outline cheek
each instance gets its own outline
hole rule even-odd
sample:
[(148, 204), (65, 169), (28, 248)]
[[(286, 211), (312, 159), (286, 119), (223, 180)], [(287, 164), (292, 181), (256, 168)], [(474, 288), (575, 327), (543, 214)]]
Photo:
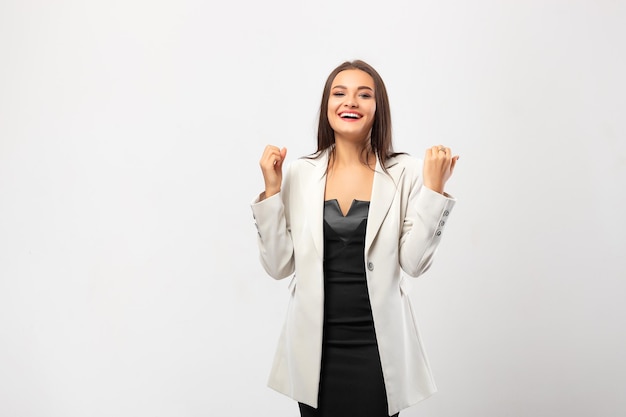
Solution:
[(332, 100), (331, 98), (328, 103), (327, 114), (328, 119), (331, 120), (336, 117), (336, 113), (338, 110), (339, 105)]
[(341, 104), (341, 100), (340, 100), (335, 97), (331, 96), (332, 97), (329, 97), (327, 104), (329, 113), (330, 112), (333, 112), (337, 110), (337, 109)]
[(373, 105), (368, 113), (370, 124), (373, 124), (375, 117), (376, 111), (376, 107), (377, 106)]
[(327, 112), (327, 118), (330, 125), (333, 130), (335, 130), (336, 126), (335, 117), (336, 117), (333, 111), (329, 108)]

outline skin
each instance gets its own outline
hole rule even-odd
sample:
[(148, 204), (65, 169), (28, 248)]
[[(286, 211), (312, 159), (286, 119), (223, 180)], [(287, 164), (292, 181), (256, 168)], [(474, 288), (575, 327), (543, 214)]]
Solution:
[[(330, 161), (326, 179), (325, 200), (337, 199), (342, 212), (346, 214), (354, 199), (366, 201), (370, 201), (376, 157), (370, 150), (369, 139), (376, 109), (374, 83), (370, 75), (358, 69), (351, 69), (340, 72), (333, 81), (328, 102), (328, 118), (335, 135), (335, 151)], [(450, 148), (441, 145), (435, 145), (425, 150), (423, 169), (423, 186), (443, 195), (446, 183), (453, 173), (459, 155), (453, 156)], [(261, 195), (261, 200), (280, 192), (282, 181), (282, 167), (286, 157), (287, 148), (267, 145), (259, 162), (265, 183), (265, 191)], [(356, 118), (341, 117), (352, 113)]]

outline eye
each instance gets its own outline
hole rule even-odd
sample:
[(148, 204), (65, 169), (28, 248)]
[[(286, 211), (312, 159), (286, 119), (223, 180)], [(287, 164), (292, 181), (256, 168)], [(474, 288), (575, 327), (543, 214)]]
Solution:
[(334, 92), (333, 95), (336, 96), (344, 96), (345, 94), (343, 92), (337, 91), (338, 92)]
[(373, 97), (372, 96), (372, 95), (367, 93), (364, 93), (360, 94), (360, 97), (368, 99)]

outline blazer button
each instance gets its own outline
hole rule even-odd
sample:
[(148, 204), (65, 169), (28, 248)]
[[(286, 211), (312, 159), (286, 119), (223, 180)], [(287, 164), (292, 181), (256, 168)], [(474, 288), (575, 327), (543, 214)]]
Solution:
[(373, 271), (374, 267), (374, 264), (372, 262), (368, 262), (367, 265), (367, 267), (369, 271)]

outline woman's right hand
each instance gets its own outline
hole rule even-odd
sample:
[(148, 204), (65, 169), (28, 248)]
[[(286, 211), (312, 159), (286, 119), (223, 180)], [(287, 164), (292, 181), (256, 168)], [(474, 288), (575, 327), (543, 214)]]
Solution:
[(282, 179), (282, 167), (286, 156), (287, 150), (285, 147), (281, 148), (271, 145), (267, 145), (264, 150), (263, 154), (260, 161), (260, 165), (264, 180), (265, 186), (264, 199), (278, 193), (281, 189)]

